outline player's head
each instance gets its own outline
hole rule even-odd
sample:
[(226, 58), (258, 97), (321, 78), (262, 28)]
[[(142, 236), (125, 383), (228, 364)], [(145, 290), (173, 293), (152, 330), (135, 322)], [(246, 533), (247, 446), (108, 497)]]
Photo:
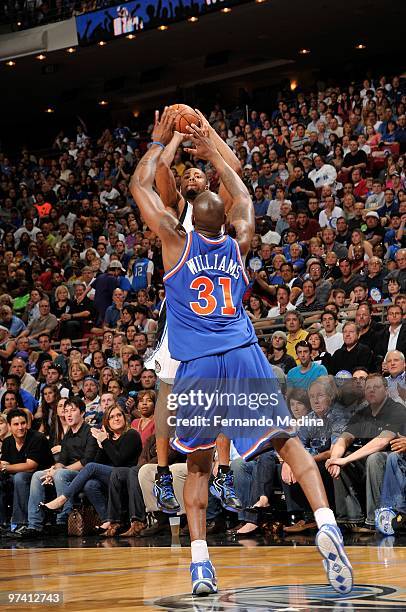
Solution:
[(204, 191), (197, 195), (194, 201), (193, 210), (192, 222), (196, 230), (209, 232), (215, 234), (219, 233), (226, 220), (224, 205), (220, 197), (216, 194), (210, 191)]
[(181, 193), (184, 198), (192, 203), (198, 195), (208, 189), (208, 185), (207, 178), (204, 172), (198, 168), (187, 168), (181, 178)]

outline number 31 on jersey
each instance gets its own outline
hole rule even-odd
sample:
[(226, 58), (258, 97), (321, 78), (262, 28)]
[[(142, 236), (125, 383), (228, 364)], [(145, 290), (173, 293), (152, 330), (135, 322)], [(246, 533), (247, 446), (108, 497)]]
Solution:
[[(190, 302), (190, 307), (194, 313), (200, 316), (207, 316), (213, 314), (218, 305), (218, 301), (214, 294), (215, 286), (213, 282), (209, 277), (201, 276), (194, 279), (190, 285), (190, 288), (198, 291), (197, 301)], [(219, 277), (217, 280), (222, 292), (222, 299), (221, 314), (227, 316), (234, 316), (237, 311), (233, 303), (231, 292), (231, 278), (227, 277)]]

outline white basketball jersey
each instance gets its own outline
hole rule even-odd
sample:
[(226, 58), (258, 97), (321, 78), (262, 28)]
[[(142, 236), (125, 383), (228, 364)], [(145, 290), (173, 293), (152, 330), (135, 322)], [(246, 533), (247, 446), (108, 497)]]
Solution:
[[(168, 333), (166, 319), (163, 330), (154, 351), (145, 364), (146, 369), (154, 369), (159, 379), (168, 384), (173, 384), (179, 364), (179, 362), (171, 358), (168, 346)], [(179, 220), (186, 232), (190, 232), (194, 229), (192, 223), (192, 217), (193, 205), (185, 201), (185, 205)], [(166, 309), (162, 304), (159, 318), (161, 319), (161, 314), (166, 317)], [(158, 320), (158, 330), (163, 321)]]

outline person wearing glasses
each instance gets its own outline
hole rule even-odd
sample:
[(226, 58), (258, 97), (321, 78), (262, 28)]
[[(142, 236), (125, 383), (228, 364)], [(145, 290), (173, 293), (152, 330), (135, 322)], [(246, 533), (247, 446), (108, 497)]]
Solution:
[(104, 413), (102, 429), (91, 428), (91, 434), (96, 440), (99, 448), (94, 459), (85, 466), (65, 489), (64, 493), (48, 503), (41, 503), (42, 508), (57, 512), (70, 500), (83, 490), (86, 492), (89, 481), (98, 481), (97, 494), (93, 495), (91, 501), (104, 524), (110, 520), (107, 513), (108, 487), (111, 473), (114, 467), (132, 467), (136, 465), (142, 449), (141, 437), (138, 432), (130, 428), (124, 411), (118, 404), (114, 404)]

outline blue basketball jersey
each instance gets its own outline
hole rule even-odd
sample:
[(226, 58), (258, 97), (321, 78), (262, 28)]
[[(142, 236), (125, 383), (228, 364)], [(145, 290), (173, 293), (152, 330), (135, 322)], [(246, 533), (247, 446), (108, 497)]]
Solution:
[(170, 353), (173, 358), (185, 362), (205, 356), (223, 353), (235, 348), (249, 345), (257, 341), (254, 329), (242, 305), (242, 298), (248, 285), (248, 281), (237, 242), (226, 234), (217, 239), (208, 239), (196, 231), (188, 233), (184, 250), (179, 262), (164, 276), (167, 304), (168, 340)]
[(148, 283), (147, 280), (147, 272), (149, 261), (149, 259), (145, 258), (139, 258), (134, 262), (132, 271), (133, 277), (131, 285), (133, 291), (138, 291), (138, 290), (147, 288)]

